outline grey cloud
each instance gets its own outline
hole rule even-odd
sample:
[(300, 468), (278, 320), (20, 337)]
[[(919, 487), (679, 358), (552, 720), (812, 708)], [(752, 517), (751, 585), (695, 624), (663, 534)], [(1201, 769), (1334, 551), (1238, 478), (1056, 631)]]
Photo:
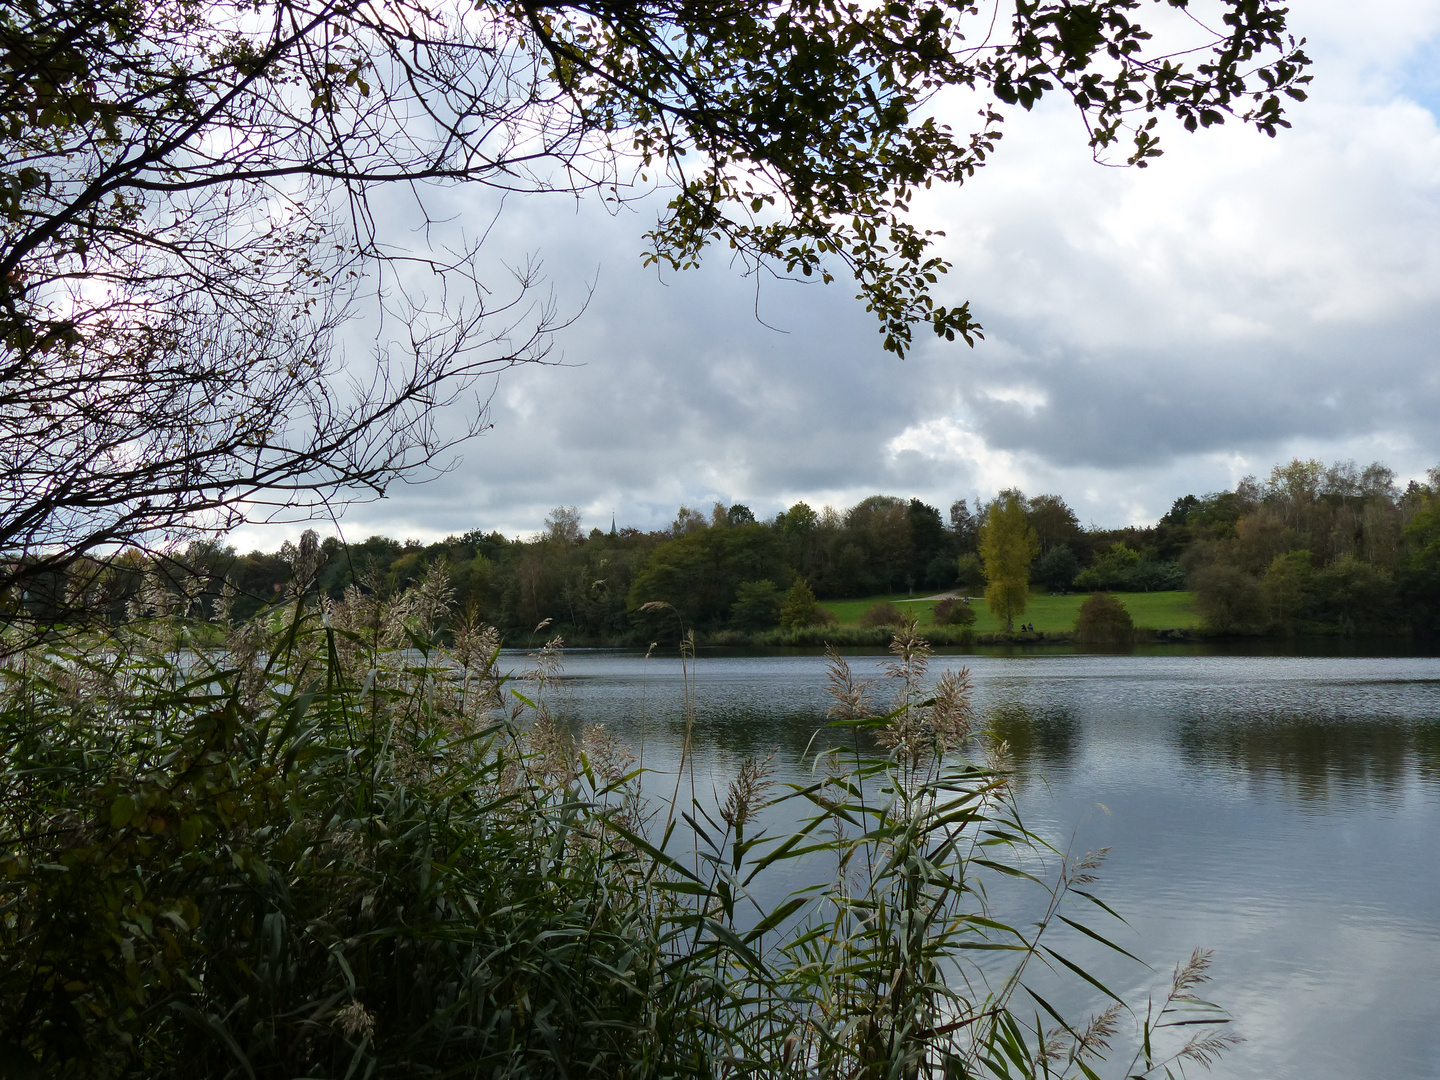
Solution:
[[(1087, 519), (1107, 525), (1159, 515), (1179, 493), (1217, 489), (1292, 454), (1384, 457), (1405, 475), (1440, 460), (1440, 142), (1433, 118), (1389, 93), (1404, 81), (1345, 75), (1346, 40), (1320, 41), (1333, 62), (1314, 102), (1296, 112), (1296, 129), (1272, 141), (1236, 130), (1170, 139), (1170, 155), (1145, 173), (1101, 169), (1090, 162), (1073, 116), (1044, 108), (1014, 124), (994, 162), (960, 192), (933, 195), (918, 209), (949, 234), (948, 300), (969, 299), (988, 332), (977, 350), (925, 341), (903, 362), (883, 353), (875, 325), (844, 280), (826, 288), (763, 280), (746, 279), (716, 251), (700, 271), (661, 275), (639, 263), (647, 209), (610, 216), (595, 203), (513, 198), (499, 213), (484, 250), (489, 274), (503, 282), (506, 266), (539, 255), (561, 312), (585, 311), (557, 337), (553, 357), (566, 365), (508, 372), (491, 400), (493, 431), (463, 447), (457, 467), (426, 486), (393, 488), (390, 499), (352, 509), (345, 530), (431, 536), (476, 527), (533, 532), (553, 505), (576, 503), (590, 525), (665, 525), (679, 503), (739, 500), (766, 514), (795, 498), (842, 503), (882, 490), (939, 503), (1009, 484), (1063, 493)], [(496, 210), (457, 191), (436, 216), (472, 231), (489, 223)], [(1351, 69), (1372, 72), (1380, 63), (1373, 33), (1357, 44)], [(938, 423), (966, 436), (943, 446), (911, 435)]]
[(746, 500), (764, 510), (781, 505), (787, 492), (886, 487), (895, 480), (883, 447), (934, 397), (926, 389), (945, 359), (898, 360), (882, 352), (874, 323), (843, 286), (812, 286), (761, 279), (757, 306), (755, 281), (714, 263), (694, 272), (660, 278), (638, 264), (639, 232), (634, 216), (566, 215), (562, 228), (534, 201), (511, 211), (535, 226), (514, 232), (544, 255), (561, 307), (579, 305), (589, 278), (596, 282), (585, 313), (558, 338), (554, 356), (562, 366), (521, 369), (503, 375), (491, 403), (492, 432), (466, 446), (459, 467), (425, 487), (396, 491), (394, 500), (353, 510), (356, 523), (396, 518), (400, 501), (425, 518), (428, 530), (443, 533), (495, 521), (511, 532), (534, 528), (548, 507), (572, 502), (590, 509), (587, 521), (608, 524), (608, 507), (616, 507), (622, 522), (656, 526), (670, 520), (679, 501)]
[(1097, 356), (1075, 348), (1049, 349), (1021, 326), (1003, 325), (1029, 346), (1019, 346), (1027, 361), (1015, 367), (1014, 375), (1042, 391), (1048, 403), (1031, 410), (977, 393), (966, 397), (966, 408), (977, 430), (996, 448), (1030, 451), (1054, 465), (1065, 463), (1115, 468), (1141, 461), (1167, 461), (1188, 455), (1255, 450), (1293, 439), (1339, 440), (1378, 430), (1405, 432), (1439, 452), (1433, 418), (1440, 413), (1440, 379), (1434, 357), (1440, 311), (1403, 325), (1361, 329), (1277, 347), (1211, 345), (1167, 352), (1134, 349)]

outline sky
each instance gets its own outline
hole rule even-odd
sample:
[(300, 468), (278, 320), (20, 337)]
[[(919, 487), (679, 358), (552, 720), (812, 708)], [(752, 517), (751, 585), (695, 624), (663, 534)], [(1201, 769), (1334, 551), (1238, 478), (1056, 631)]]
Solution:
[[(1234, 123), (1195, 135), (1167, 131), (1165, 156), (1146, 170), (1104, 167), (1092, 161), (1078, 116), (1061, 100), (1008, 114), (1000, 149), (974, 179), (915, 201), (915, 221), (946, 233), (938, 248), (954, 265), (936, 295), (945, 304), (968, 300), (987, 336), (973, 349), (917, 331), (915, 350), (901, 360), (883, 351), (877, 325), (842, 275), (830, 287), (747, 277), (716, 251), (700, 270), (660, 274), (639, 258), (655, 209), (643, 203), (613, 212), (597, 201), (536, 195), (494, 207), (468, 189), (440, 194), (442, 216), (474, 231), (493, 220), (485, 255), (495, 266), (537, 259), (559, 310), (575, 320), (555, 337), (549, 365), (509, 371), (488, 386), (490, 429), (456, 450), (450, 470), (419, 485), (394, 484), (384, 500), (349, 506), (337, 524), (344, 534), (431, 540), (477, 528), (527, 537), (554, 506), (578, 506), (585, 527), (665, 528), (680, 507), (743, 502), (763, 519), (800, 500), (842, 509), (875, 492), (919, 498), (945, 511), (955, 499), (986, 500), (1004, 487), (1062, 495), (1087, 526), (1150, 525), (1180, 496), (1218, 491), (1294, 457), (1386, 462), (1405, 480), (1440, 462), (1440, 0), (1296, 0), (1290, 21), (1315, 61), (1310, 100), (1289, 110), (1294, 127), (1273, 140)], [(270, 549), (306, 524), (237, 529), (228, 542)], [(441, 428), (460, 429), (473, 402), (440, 417)], [(968, 114), (973, 102), (938, 104)]]

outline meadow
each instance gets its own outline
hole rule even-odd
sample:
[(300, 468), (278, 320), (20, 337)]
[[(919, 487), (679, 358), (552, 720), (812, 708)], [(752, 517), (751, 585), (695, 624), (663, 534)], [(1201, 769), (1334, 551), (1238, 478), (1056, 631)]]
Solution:
[[(1197, 629), (1202, 623), (1193, 603), (1194, 593), (1187, 591), (1115, 594), (1130, 613), (1138, 629)], [(1090, 594), (1082, 593), (1054, 595), (1033, 589), (1022, 621), (1033, 625), (1037, 631), (1047, 633), (1066, 633), (1073, 630), (1079, 609)], [(889, 600), (904, 610), (918, 614), (920, 627), (933, 625), (933, 610), (936, 600), (916, 599), (902, 593), (848, 600), (822, 602), (821, 606), (833, 613), (842, 625), (858, 625), (861, 615), (877, 602)], [(1004, 628), (986, 606), (982, 596), (973, 596), (970, 601), (977, 614), (974, 632), (980, 634), (998, 633)]]

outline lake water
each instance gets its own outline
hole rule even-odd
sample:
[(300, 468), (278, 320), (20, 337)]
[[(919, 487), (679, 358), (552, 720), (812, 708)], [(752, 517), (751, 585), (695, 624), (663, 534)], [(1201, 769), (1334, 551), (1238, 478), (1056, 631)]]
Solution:
[[(932, 675), (949, 666), (971, 668), (978, 711), (1010, 741), (1023, 775), (1019, 802), (1029, 825), (1062, 848), (1112, 847), (1097, 891), (1130, 922), (1118, 931), (1119, 943), (1164, 971), (1198, 945), (1215, 950), (1210, 997), (1229, 1008), (1246, 1042), (1223, 1058), (1212, 1075), (1260, 1080), (1440, 1077), (1440, 658), (1420, 656), (1228, 656), (1169, 650), (1148, 654), (1090, 655), (1058, 650), (934, 657)], [(804, 753), (828, 710), (823, 656), (701, 652), (694, 669), (697, 707), (696, 748), (701, 784), (722, 790), (743, 756), (774, 753), (783, 779), (809, 777)], [(552, 696), (577, 721), (603, 723), (634, 746), (644, 745), (647, 766), (673, 769), (682, 728), (683, 690), (679, 660), (618, 650), (575, 650), (565, 655), (565, 675)], [(1133, 994), (1155, 978), (1096, 953), (1084, 958)], [(847, 655), (858, 675), (877, 675), (884, 656)]]

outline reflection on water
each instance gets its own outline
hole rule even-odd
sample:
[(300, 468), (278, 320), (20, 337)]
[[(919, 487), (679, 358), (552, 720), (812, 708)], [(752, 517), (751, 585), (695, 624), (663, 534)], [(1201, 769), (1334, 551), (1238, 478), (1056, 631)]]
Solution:
[[(1213, 1075), (1230, 1080), (1321, 1080), (1435, 1077), (1440, 1055), (1440, 743), (1440, 658), (1413, 656), (1226, 656), (1158, 649), (1151, 654), (1083, 655), (1058, 651), (936, 657), (932, 668), (970, 666), (982, 726), (1009, 743), (1018, 769), (1038, 782), (1021, 784), (1022, 810), (1031, 824), (1059, 846), (1114, 846), (1102, 883), (1105, 899), (1127, 915), (1120, 944), (1165, 966), (1199, 944), (1216, 950), (1214, 997), (1230, 1006), (1247, 1042), (1223, 1060)], [(721, 792), (743, 756), (774, 754), (778, 780), (804, 781), (814, 761), (806, 753), (829, 741), (824, 660), (819, 655), (701, 655), (696, 684), (695, 749), (701, 786)], [(644, 753), (647, 766), (661, 770), (678, 758), (685, 695), (678, 661), (618, 651), (571, 652), (554, 702), (577, 722), (602, 723)], [(881, 679), (883, 655), (849, 656), (858, 678)], [(1132, 991), (1145, 979), (1092, 956), (1108, 978)]]
[(1033, 708), (1022, 702), (1012, 701), (994, 705), (985, 712), (981, 729), (993, 739), (1006, 744), (1009, 759), (1022, 771), (1059, 779), (1067, 776), (1079, 752), (1079, 721), (1075, 711), (1059, 707)]
[[(1214, 771), (1217, 780), (1240, 777), (1277, 786), (1279, 797), (1310, 803), (1368, 799), (1402, 790), (1413, 781), (1431, 786), (1440, 781), (1440, 659), (1420, 657), (1238, 657), (1167, 655), (936, 656), (933, 671), (963, 664), (973, 670), (980, 727), (1008, 743), (1017, 766), (1052, 780), (1068, 777), (1087, 747), (1102, 757), (1115, 750), (1176, 753), (1188, 772)], [(823, 657), (811, 655), (768, 656), (701, 656), (696, 685), (696, 745), (724, 760), (772, 753), (798, 764), (817, 738), (830, 739), (824, 723), (829, 707)], [(579, 650), (569, 653), (554, 704), (578, 723), (603, 723), (632, 742), (646, 741), (663, 758), (683, 731), (684, 687), (679, 661), (616, 650)], [(857, 678), (872, 680), (878, 705), (884, 702), (883, 655), (851, 656)]]
[(1198, 767), (1244, 772), (1254, 782), (1276, 784), (1285, 797), (1303, 803), (1398, 799), (1411, 784), (1440, 784), (1440, 721), (1404, 723), (1385, 718), (1342, 718), (1299, 715), (1251, 720), (1234, 716), (1218, 720), (1195, 719), (1181, 724), (1177, 739), (1185, 759)]

